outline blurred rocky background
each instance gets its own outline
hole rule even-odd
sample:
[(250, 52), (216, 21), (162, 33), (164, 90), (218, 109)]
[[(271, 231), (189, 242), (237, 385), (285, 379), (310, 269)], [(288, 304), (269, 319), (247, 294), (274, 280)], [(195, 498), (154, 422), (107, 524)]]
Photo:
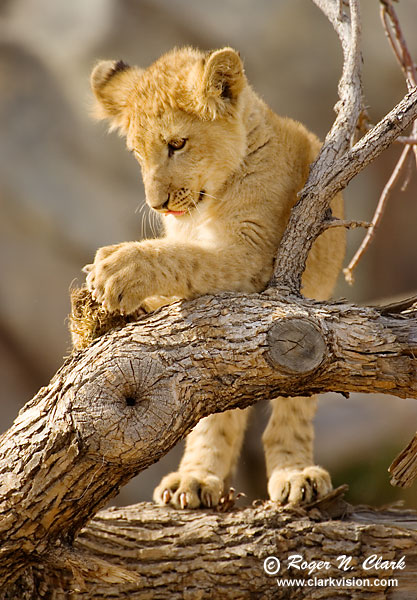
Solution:
[[(95, 0), (0, 0), (0, 395), (0, 432), (8, 428), (21, 406), (52, 376), (70, 350), (66, 319), (69, 309), (68, 292), (71, 282), (84, 280), (80, 268), (92, 259), (98, 246), (139, 238), (151, 232), (154, 225), (145, 207), (139, 168), (117, 135), (108, 136), (104, 124), (90, 121), (89, 73), (97, 58), (112, 58), (146, 66), (171, 47), (190, 44), (209, 49), (230, 45), (241, 51), (250, 82), (275, 111), (296, 118), (323, 137), (332, 123), (341, 66), (340, 44), (330, 25), (310, 0)], [(390, 487), (386, 467), (417, 430), (417, 402), (382, 396), (352, 396), (349, 400), (332, 393), (322, 398), (317, 419), (317, 459), (332, 471), (335, 483), (350, 483), (350, 501), (380, 504), (402, 498), (411, 506), (416, 504), (417, 490), (403, 492)], [(357, 302), (368, 303), (410, 295), (417, 292), (416, 268), (417, 178), (414, 171), (406, 193), (396, 189), (374, 243), (358, 268), (354, 288), (341, 281), (336, 295)], [(386, 41), (380, 24), (378, 0), (367, 0), (362, 3), (363, 22), (364, 86), (370, 117), (375, 123), (404, 95), (405, 83)], [(351, 184), (345, 195), (349, 218), (368, 219), (402, 147), (395, 145)], [(250, 499), (267, 495), (260, 437), (268, 415), (268, 405), (260, 403), (252, 418), (236, 484)], [(175, 468), (181, 451), (180, 446), (124, 488), (115, 503), (129, 503), (151, 498), (152, 490), (164, 473)], [(402, 0), (397, 9), (413, 56), (417, 58), (417, 3), (413, 0)], [(348, 259), (361, 241), (363, 231), (349, 232)]]

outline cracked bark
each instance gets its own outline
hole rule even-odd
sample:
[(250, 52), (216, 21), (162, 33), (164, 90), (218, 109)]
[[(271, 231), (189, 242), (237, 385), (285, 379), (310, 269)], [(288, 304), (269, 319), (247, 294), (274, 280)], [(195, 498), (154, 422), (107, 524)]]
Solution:
[[(20, 413), (11, 429), (0, 440), (0, 532), (2, 539), (0, 550), (0, 582), (5, 589), (14, 590), (16, 579), (27, 576), (28, 563), (49, 564), (52, 557), (67, 556), (74, 537), (91, 517), (130, 478), (160, 458), (204, 416), (218, 411), (246, 406), (266, 397), (305, 395), (325, 391), (373, 391), (417, 398), (417, 313), (411, 310), (390, 316), (377, 309), (337, 303), (326, 305), (309, 300), (294, 302), (278, 300), (274, 294), (206, 296), (192, 302), (177, 303), (96, 341), (85, 351), (71, 357), (51, 382)], [(321, 349), (312, 362), (309, 354), (303, 359), (306, 344), (321, 342)], [(83, 565), (71, 554), (74, 571), (83, 571)], [(290, 340), (287, 353), (275, 352)], [(282, 332), (288, 325), (287, 338), (282, 338)]]
[[(184, 512), (143, 503), (121, 509), (111, 509), (100, 512), (78, 536), (74, 548), (83, 561), (81, 569), (69, 552), (61, 549), (50, 554), (42, 565), (33, 566), (29, 577), (33, 591), (41, 580), (51, 599), (100, 600), (111, 598), (128, 598), (132, 600), (185, 599), (210, 599), (227, 598), (239, 600), (258, 598), (367, 600), (414, 598), (417, 569), (417, 518), (415, 513), (398, 509), (378, 511), (365, 507), (350, 508), (340, 497), (337, 491), (327, 501), (303, 509), (283, 510), (270, 502), (224, 514), (198, 510)], [(370, 586), (342, 587), (327, 588), (294, 586), (280, 589), (276, 581), (290, 577), (307, 579), (314, 576), (324, 578), (368, 580)], [(386, 560), (398, 562), (404, 557), (405, 569), (363, 569), (363, 561), (380, 552)], [(308, 576), (308, 571), (288, 567), (289, 556), (301, 553), (308, 564), (325, 559), (330, 564)], [(282, 567), (277, 575), (268, 575), (264, 569), (264, 561), (269, 555), (279, 558)], [(13, 585), (14, 597), (23, 600), (34, 596), (23, 595), (21, 583)], [(351, 557), (347, 572), (339, 567), (342, 556)], [(398, 579), (399, 587), (389, 587), (382, 580)], [(104, 556), (108, 564), (100, 562)]]

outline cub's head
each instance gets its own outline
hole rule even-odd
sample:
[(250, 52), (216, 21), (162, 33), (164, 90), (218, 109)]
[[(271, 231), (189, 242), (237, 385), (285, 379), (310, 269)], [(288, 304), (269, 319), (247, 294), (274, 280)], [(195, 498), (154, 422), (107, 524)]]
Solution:
[(112, 129), (118, 129), (126, 138), (127, 146), (135, 155), (141, 166), (147, 202), (154, 210), (179, 216), (190, 214), (199, 203), (214, 200), (229, 177), (239, 166), (246, 149), (246, 132), (243, 123), (243, 92), (247, 85), (241, 60), (237, 52), (229, 48), (207, 53), (188, 48), (170, 51), (145, 70), (129, 66), (122, 61), (102, 61), (94, 69), (91, 76), (91, 85), (97, 101), (96, 116), (110, 120)]

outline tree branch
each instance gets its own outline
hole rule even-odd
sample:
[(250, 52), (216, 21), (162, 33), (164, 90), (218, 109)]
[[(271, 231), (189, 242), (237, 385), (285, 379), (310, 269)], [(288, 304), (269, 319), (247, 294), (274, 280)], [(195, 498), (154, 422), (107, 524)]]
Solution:
[(338, 86), (339, 100), (335, 107), (337, 114), (336, 120), (327, 136), (315, 165), (310, 176), (312, 184), (318, 183), (319, 179), (314, 179), (314, 168), (320, 171), (320, 165), (328, 165), (348, 150), (354, 135), (358, 118), (362, 110), (362, 94), (361, 71), (362, 60), (360, 44), (361, 29), (360, 25), (359, 4), (358, 0), (349, 0), (349, 14), (340, 10), (340, 3), (336, 0), (312, 0), (328, 18), (335, 30), (341, 42), (343, 54), (343, 69), (341, 78)]
[(323, 392), (375, 391), (417, 398), (417, 312), (410, 311), (393, 316), (383, 315), (376, 309), (335, 303), (326, 305), (309, 300), (300, 300), (297, 304), (277, 300), (275, 294), (264, 293), (250, 296), (227, 294), (217, 297), (206, 296), (191, 302), (179, 302), (120, 330), (100, 338), (85, 351), (75, 355), (21, 412), (12, 427), (0, 440), (0, 532), (1, 536), (0, 586), (12, 583), (33, 556), (43, 556), (63, 540), (70, 543), (93, 514), (133, 476), (163, 456), (203, 417), (212, 413), (249, 405), (261, 398), (303, 396)]
[[(73, 600), (103, 600), (109, 598), (191, 600), (198, 598), (236, 600), (255, 598), (270, 599), (298, 599), (371, 600), (412, 598), (415, 590), (417, 553), (416, 512), (397, 509), (378, 511), (364, 507), (352, 508), (341, 498), (341, 490), (337, 490), (328, 497), (309, 507), (284, 510), (269, 502), (223, 514), (199, 510), (179, 511), (143, 503), (120, 509), (113, 508), (99, 513), (79, 535), (72, 551), (63, 547), (51, 551), (42, 566), (35, 564), (27, 578), (34, 589), (42, 582), (43, 593)], [(353, 586), (335, 585), (296, 585), (279, 587), (277, 582), (293, 577), (307, 581), (313, 577), (326, 581), (348, 579), (357, 583)], [(390, 564), (386, 569), (365, 569), (363, 563), (373, 557), (380, 556)], [(290, 567), (290, 556), (302, 555), (309, 568)], [(22, 598), (22, 586), (17, 581), (10, 589), (10, 598)], [(280, 569), (275, 574), (276, 560), (265, 566), (265, 560), (272, 556), (280, 560)], [(347, 572), (340, 565), (341, 557), (348, 558)], [(399, 580), (396, 586), (389, 586), (388, 580)], [(327, 561), (325, 565), (313, 570), (320, 561)], [(404, 565), (403, 569), (394, 565)]]
[[(331, 199), (348, 185), (351, 179), (367, 166), (385, 150), (417, 117), (417, 88), (414, 88), (374, 127), (364, 136), (347, 152), (339, 158), (331, 165), (320, 171), (320, 183), (313, 184), (310, 177), (300, 194), (300, 199), (292, 211), (288, 226), (281, 242), (278, 252), (274, 275), (271, 285), (279, 287), (280, 293), (292, 293), (297, 294), (301, 283), (301, 277), (309, 251), (318, 234), (322, 232), (322, 222), (325, 218)], [(317, 171), (317, 161), (314, 166), (315, 179)]]
[[(323, 175), (327, 173), (334, 161), (345, 153), (350, 146), (355, 133), (357, 121), (362, 109), (360, 30), (359, 5), (358, 0), (349, 0), (349, 16), (341, 10), (342, 6), (338, 0), (313, 0), (331, 22), (341, 42), (343, 53), (343, 69), (338, 88), (339, 100), (335, 107), (337, 117), (323, 145), (318, 157), (311, 168), (309, 177), (304, 189), (300, 194), (300, 199), (293, 211), (279, 249), (274, 274), (270, 286), (279, 287), (281, 293), (289, 292), (298, 294), (301, 287), (301, 277), (304, 270), (307, 257), (314, 241), (322, 232), (322, 224), (328, 210), (330, 202), (335, 194), (323, 194), (321, 182)], [(308, 196), (308, 189), (317, 189), (317, 194)], [(301, 225), (298, 219), (300, 214), (304, 215), (304, 221)]]
[(339, 87), (340, 100), (336, 107), (338, 115), (317, 159), (312, 166), (307, 183), (299, 195), (299, 201), (292, 211), (290, 219), (279, 248), (273, 277), (270, 283), (271, 287), (278, 287), (281, 294), (286, 293), (299, 294), (301, 286), (301, 277), (304, 270), (308, 254), (315, 240), (323, 230), (323, 226), (332, 198), (347, 186), (350, 180), (385, 150), (417, 117), (417, 88), (409, 85), (410, 91), (396, 107), (349, 150), (350, 143), (354, 136), (357, 121), (362, 108), (360, 34), (359, 14), (357, 2), (350, 0), (350, 19), (346, 14), (340, 15), (340, 5), (339, 1), (313, 0), (329, 19), (337, 32), (341, 41), (344, 55), (344, 65)]

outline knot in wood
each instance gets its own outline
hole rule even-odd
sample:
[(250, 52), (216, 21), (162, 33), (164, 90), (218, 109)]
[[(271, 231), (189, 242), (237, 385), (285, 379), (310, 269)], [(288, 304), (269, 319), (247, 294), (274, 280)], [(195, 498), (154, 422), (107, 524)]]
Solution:
[(113, 352), (91, 357), (89, 364), (83, 369), (79, 383), (72, 392), (71, 409), (71, 419), (85, 448), (91, 456), (96, 455), (99, 459), (125, 465), (136, 463), (144, 446), (157, 444), (170, 424), (173, 412), (177, 405), (177, 398), (165, 376), (163, 366), (157, 358), (145, 353), (135, 357), (134, 352), (120, 353), (113, 348)]
[(318, 368), (326, 357), (327, 347), (323, 334), (313, 322), (306, 318), (288, 318), (278, 320), (274, 322), (267, 334), (267, 342), (268, 346), (267, 355), (270, 362), (273, 366), (288, 374), (302, 375), (310, 373)]

